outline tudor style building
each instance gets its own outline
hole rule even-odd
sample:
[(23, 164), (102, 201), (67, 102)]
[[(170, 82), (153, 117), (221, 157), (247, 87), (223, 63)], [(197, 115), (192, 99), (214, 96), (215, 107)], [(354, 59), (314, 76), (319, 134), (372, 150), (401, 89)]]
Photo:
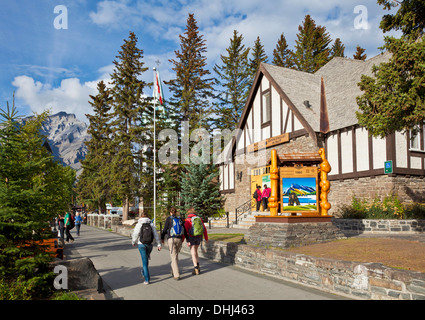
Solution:
[[(355, 60), (337, 57), (313, 74), (293, 70), (262, 63), (257, 73), (238, 126), (239, 134), (226, 149), (227, 156), (221, 167), (221, 189), (226, 198), (225, 210), (231, 212), (252, 198), (252, 184), (256, 175), (267, 175), (271, 149), (276, 149), (279, 154), (316, 152), (323, 147), (332, 170), (329, 174), (331, 189), (328, 201), (333, 205), (330, 214), (335, 214), (339, 205), (351, 203), (352, 197), (366, 198), (383, 197), (392, 193), (398, 195), (403, 201), (425, 201), (425, 149), (424, 126), (420, 128), (418, 135), (412, 139), (410, 132), (404, 133), (398, 132), (383, 139), (370, 137), (366, 129), (358, 125), (356, 113), (359, 109), (356, 100), (362, 93), (358, 86), (362, 74), (371, 75), (372, 66), (389, 60), (388, 54), (381, 54), (366, 61)], [(385, 162), (392, 160), (392, 173), (384, 173)]]

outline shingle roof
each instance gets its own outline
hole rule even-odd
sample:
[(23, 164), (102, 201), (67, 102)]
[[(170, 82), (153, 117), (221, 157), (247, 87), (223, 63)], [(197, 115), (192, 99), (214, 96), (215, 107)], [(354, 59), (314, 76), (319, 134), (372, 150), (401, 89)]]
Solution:
[[(275, 82), (286, 95), (315, 132), (320, 132), (320, 110), (321, 78), (324, 78), (329, 125), (331, 131), (351, 126), (358, 123), (355, 113), (358, 109), (356, 97), (362, 95), (362, 93), (357, 84), (361, 81), (361, 74), (372, 75), (372, 66), (389, 60), (391, 54), (385, 53), (374, 57), (366, 61), (356, 60), (338, 57), (334, 58), (314, 74), (284, 68), (262, 63), (262, 67), (268, 72)], [(304, 101), (309, 101), (310, 108), (304, 105)]]

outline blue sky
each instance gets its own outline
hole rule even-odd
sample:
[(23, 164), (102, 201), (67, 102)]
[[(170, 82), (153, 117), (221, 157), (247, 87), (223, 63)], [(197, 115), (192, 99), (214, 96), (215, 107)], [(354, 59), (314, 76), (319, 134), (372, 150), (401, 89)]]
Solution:
[[(174, 77), (169, 60), (175, 58), (174, 51), (179, 49), (179, 34), (183, 34), (189, 12), (194, 13), (201, 33), (206, 40), (208, 68), (219, 62), (220, 54), (224, 54), (234, 29), (244, 36), (244, 45), (250, 47), (259, 35), (271, 63), (273, 50), (280, 35), (284, 33), (290, 46), (294, 45), (298, 27), (302, 22), (306, 14), (310, 14), (317, 24), (325, 26), (333, 39), (340, 38), (346, 47), (346, 56), (351, 58), (357, 45), (364, 47), (369, 58), (379, 53), (378, 47), (383, 44), (383, 35), (378, 26), (382, 16), (386, 12), (372, 0), (359, 1), (355, 0), (299, 0), (295, 1), (281, 0), (181, 0), (177, 1), (161, 0), (111, 0), (105, 1), (83, 0), (13, 0), (0, 0), (0, 108), (5, 108), (7, 100), (11, 103), (14, 91), (18, 109), (23, 116), (49, 109), (54, 113), (64, 111), (76, 114), (79, 119), (85, 121), (84, 114), (92, 112), (88, 102), (90, 94), (95, 95), (97, 82), (101, 80), (107, 81), (113, 69), (113, 61), (130, 31), (134, 31), (139, 39), (138, 47), (144, 50), (144, 63), (151, 69), (143, 75), (149, 83), (153, 78), (152, 69), (158, 60), (162, 80), (168, 80)], [(57, 5), (66, 7), (67, 29), (56, 29), (54, 22), (64, 25), (64, 11), (53, 12)], [(167, 99), (167, 88), (164, 87), (165, 94)]]

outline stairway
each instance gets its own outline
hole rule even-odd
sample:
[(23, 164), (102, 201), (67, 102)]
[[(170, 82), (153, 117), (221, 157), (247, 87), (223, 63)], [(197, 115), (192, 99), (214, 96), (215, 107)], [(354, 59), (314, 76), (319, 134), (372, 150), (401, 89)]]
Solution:
[[(232, 213), (230, 213), (229, 218), (229, 228), (245, 229), (249, 229), (254, 223), (255, 225), (255, 216), (262, 215), (268, 215), (271, 213), (269, 212), (262, 212), (252, 211), (254, 212), (244, 214), (239, 217), (238, 222), (239, 223), (235, 224), (235, 215)], [(211, 218), (211, 226), (214, 228), (226, 228), (227, 225), (227, 221), (226, 216), (222, 216), (224, 217), (214, 219), (213, 221)]]

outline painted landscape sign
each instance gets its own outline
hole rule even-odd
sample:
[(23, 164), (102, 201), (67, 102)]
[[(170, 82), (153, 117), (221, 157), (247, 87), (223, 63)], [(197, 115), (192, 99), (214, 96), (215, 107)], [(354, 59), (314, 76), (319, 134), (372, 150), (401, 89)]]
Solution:
[(304, 167), (300, 168), (292, 167), (280, 167), (281, 186), (281, 213), (295, 213), (299, 212), (318, 213), (318, 174), (317, 167)]

